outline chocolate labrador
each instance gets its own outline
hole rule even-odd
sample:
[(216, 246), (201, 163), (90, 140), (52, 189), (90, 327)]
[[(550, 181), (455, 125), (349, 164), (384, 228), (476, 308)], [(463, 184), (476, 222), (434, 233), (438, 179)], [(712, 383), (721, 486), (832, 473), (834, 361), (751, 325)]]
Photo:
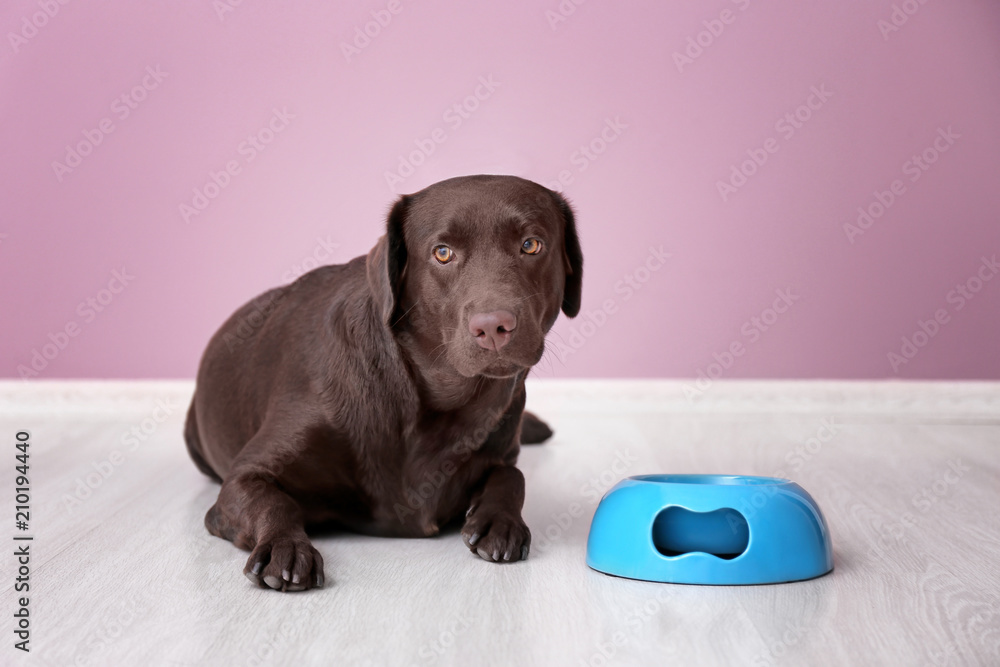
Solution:
[(525, 560), (532, 537), (521, 517), (525, 478), (515, 466), (521, 442), (541, 441), (552, 433), (544, 423), (525, 411), (525, 375), (542, 358), (545, 336), (561, 311), (576, 317), (581, 303), (582, 257), (572, 210), (563, 196), (529, 181), (509, 176), (470, 176), (447, 180), (397, 200), (389, 213), (386, 232), (366, 256), (311, 271), (289, 285), (266, 292), (237, 310), (211, 339), (202, 359), (184, 433), (189, 453), (202, 473), (222, 482), (220, 494), (204, 519), (209, 532), (251, 552), (243, 573), (257, 585), (283, 591), (303, 590), (324, 584), (323, 559), (307, 537), (306, 529), (331, 524), (367, 534), (416, 537), (436, 535), (442, 526), (465, 518), (461, 533), (468, 548), (490, 562)]

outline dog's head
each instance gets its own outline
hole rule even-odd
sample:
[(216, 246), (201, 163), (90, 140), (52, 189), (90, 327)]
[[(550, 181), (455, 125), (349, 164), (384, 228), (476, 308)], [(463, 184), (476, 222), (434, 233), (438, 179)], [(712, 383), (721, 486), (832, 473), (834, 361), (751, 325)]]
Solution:
[(581, 302), (582, 258), (572, 209), (561, 195), (529, 181), (511, 176), (469, 176), (444, 181), (397, 200), (388, 217), (387, 232), (367, 257), (368, 281), (383, 322), (398, 334), (406, 334), (423, 360), (466, 377), (508, 377), (537, 363), (544, 352), (544, 338), (561, 310), (571, 318), (578, 314)]

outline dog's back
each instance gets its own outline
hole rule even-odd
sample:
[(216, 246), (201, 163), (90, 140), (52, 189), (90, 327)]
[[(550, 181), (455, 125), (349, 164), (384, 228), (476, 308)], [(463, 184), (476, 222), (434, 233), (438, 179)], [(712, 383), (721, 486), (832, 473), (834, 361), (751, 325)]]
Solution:
[[(310, 350), (318, 345), (334, 343), (328, 358), (335, 360), (341, 356), (336, 348), (346, 335), (351, 335), (350, 326), (362, 327), (370, 307), (364, 275), (364, 256), (345, 264), (324, 266), (303, 275), (291, 284), (269, 290), (249, 301), (233, 313), (210, 340), (200, 363), (195, 394), (189, 409), (185, 432), (188, 449), (198, 469), (218, 481), (226, 475), (232, 460), (259, 429), (274, 395), (310, 394), (332, 379), (325, 376), (330, 369), (303, 367), (302, 361), (311, 357)], [(333, 336), (319, 335), (325, 329), (332, 329)]]

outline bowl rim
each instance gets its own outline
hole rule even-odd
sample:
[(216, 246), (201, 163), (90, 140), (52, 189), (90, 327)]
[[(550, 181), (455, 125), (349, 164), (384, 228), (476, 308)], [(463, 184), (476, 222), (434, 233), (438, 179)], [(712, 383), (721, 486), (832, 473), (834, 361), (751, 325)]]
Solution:
[(692, 487), (701, 486), (707, 487), (711, 486), (734, 487), (752, 487), (785, 485), (794, 483), (789, 479), (775, 477), (744, 475), (714, 474), (646, 474), (628, 477), (627, 479), (642, 483), (659, 484), (674, 484)]

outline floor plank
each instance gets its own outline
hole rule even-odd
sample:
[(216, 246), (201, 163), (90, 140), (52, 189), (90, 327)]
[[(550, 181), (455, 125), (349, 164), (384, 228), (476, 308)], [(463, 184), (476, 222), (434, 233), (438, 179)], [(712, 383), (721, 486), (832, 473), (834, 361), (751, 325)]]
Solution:
[[(718, 382), (693, 399), (680, 381), (538, 381), (529, 386), (529, 406), (556, 428), (552, 442), (524, 449), (520, 464), (529, 485), (524, 513), (534, 537), (529, 561), (500, 567), (471, 556), (454, 533), (427, 540), (380, 539), (347, 534), (319, 537), (330, 583), (325, 590), (287, 596), (252, 588), (241, 573), (247, 554), (205, 532), (201, 521), (219, 488), (197, 472), (185, 453), (180, 429), (193, 385), (187, 382), (0, 382), (0, 435), (10, 443), (18, 429), (31, 429), (32, 531), (31, 592), (32, 652), (27, 656), (7, 645), (0, 649), (0, 665), (465, 665), (746, 664), (755, 665), (926, 664), (1000, 665), (1000, 456), (1000, 383)], [(674, 586), (617, 579), (589, 570), (584, 563), (588, 527), (599, 497), (623, 476), (654, 472), (759, 474), (791, 477), (811, 492), (823, 509), (833, 533), (836, 570), (826, 577), (792, 584), (739, 587)], [(16, 606), (13, 549), (4, 549), (0, 609), (9, 620)], [(2, 492), (13, 512), (13, 446)]]

